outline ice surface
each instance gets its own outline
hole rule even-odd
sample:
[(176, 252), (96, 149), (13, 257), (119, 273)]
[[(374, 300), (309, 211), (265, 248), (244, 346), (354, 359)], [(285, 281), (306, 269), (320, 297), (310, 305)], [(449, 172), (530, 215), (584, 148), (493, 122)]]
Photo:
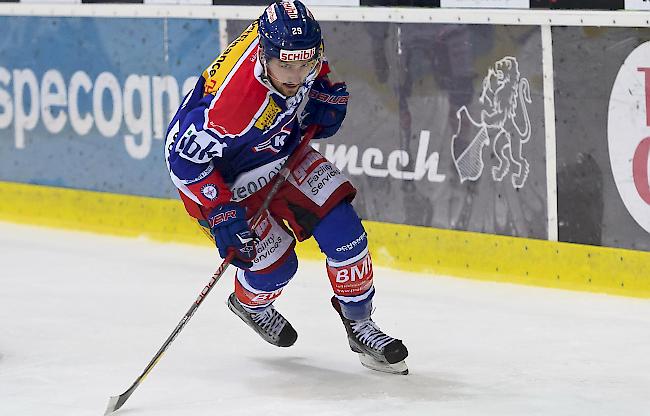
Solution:
[[(618, 297), (404, 273), (376, 267), (376, 321), (387, 333), (403, 339), (410, 351), (408, 376), (383, 374), (364, 369), (347, 346), (343, 326), (329, 304), (330, 290), (322, 262), (302, 262), (298, 273), (276, 304), (300, 334), (295, 346), (283, 350), (266, 344), (227, 309), (223, 302), (232, 289), (232, 269), (227, 272), (155, 368), (116, 415), (374, 415), (503, 415), (648, 415), (650, 410), (650, 301)], [(103, 415), (109, 396), (121, 394), (138, 376), (194, 300), (220, 262), (213, 248), (170, 244), (0, 223), (0, 416)]]

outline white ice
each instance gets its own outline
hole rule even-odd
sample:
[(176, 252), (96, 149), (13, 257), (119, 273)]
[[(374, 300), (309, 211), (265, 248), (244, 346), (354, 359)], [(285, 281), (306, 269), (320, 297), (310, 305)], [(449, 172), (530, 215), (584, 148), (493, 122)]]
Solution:
[[(545, 415), (649, 415), (650, 407), (650, 301), (636, 299), (405, 273), (381, 268), (375, 270), (376, 295), (374, 320), (389, 334), (402, 338), (409, 349), (409, 376), (383, 374), (363, 368), (348, 347), (340, 320), (329, 304), (330, 290), (322, 262), (302, 262), (298, 273), (276, 304), (300, 334), (294, 347), (281, 349), (266, 344), (225, 307), (224, 300), (232, 289), (232, 270), (220, 281), (154, 369), (116, 415), (314, 415), (492, 415), (496, 416)], [(102, 415), (109, 397), (121, 393), (131, 385), (185, 313), (220, 262), (213, 248), (170, 244), (0, 223), (0, 416)]]

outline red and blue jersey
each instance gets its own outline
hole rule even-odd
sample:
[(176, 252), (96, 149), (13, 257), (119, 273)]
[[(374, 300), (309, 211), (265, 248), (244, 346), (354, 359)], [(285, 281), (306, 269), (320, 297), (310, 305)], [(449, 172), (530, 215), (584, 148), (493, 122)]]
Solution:
[(258, 58), (258, 39), (257, 20), (235, 39), (202, 74), (193, 90), (187, 95), (173, 119), (167, 132), (165, 155), (170, 175), (190, 215), (203, 220), (213, 208), (225, 202), (243, 200), (266, 185), (279, 171), (283, 163), (296, 147), (300, 138), (300, 127), (297, 115), (298, 107), (306, 96), (315, 78), (326, 75), (329, 69), (325, 63), (317, 75), (318, 67), (309, 75), (294, 97), (286, 97), (279, 92), (265, 79), (263, 67)]

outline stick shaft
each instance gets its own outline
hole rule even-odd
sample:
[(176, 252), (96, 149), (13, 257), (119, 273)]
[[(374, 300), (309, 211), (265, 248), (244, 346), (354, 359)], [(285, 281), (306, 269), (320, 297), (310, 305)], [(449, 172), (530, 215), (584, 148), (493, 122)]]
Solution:
[(255, 229), (258, 225), (264, 213), (268, 208), (274, 197), (287, 179), (298, 159), (302, 154), (304, 150), (308, 145), (318, 129), (318, 125), (311, 125), (307, 130), (303, 138), (297, 147), (289, 157), (275, 179), (272, 187), (269, 191), (262, 204), (251, 221), (251, 228)]
[[(110, 398), (105, 414), (108, 415), (121, 407), (154, 367), (174, 340), (183, 329), (203, 301), (227, 269), (234, 256), (234, 252), (231, 252), (224, 260), (200, 293), (197, 298), (151, 360), (142, 373), (128, 389), (119, 396), (114, 396)], [(267, 194), (263, 203), (251, 220), (253, 230), (258, 224), (273, 198), (287, 179), (296, 162), (314, 135), (317, 130), (317, 126), (311, 125), (308, 129), (298, 146), (289, 157), (276, 177), (272, 187)]]

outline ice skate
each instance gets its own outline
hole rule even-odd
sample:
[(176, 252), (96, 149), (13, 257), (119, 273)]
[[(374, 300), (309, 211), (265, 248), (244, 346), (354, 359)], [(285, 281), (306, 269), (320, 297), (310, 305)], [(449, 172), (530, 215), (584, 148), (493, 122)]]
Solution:
[(408, 368), (404, 360), (408, 355), (408, 350), (400, 340), (391, 337), (382, 332), (377, 326), (371, 318), (358, 321), (347, 320), (342, 314), (340, 304), (336, 298), (332, 297), (331, 301), (332, 305), (338, 313), (345, 327), (348, 337), (348, 341), (351, 349), (358, 354), (362, 365), (370, 369), (395, 374), (400, 374), (404, 375), (408, 374)]
[(294, 344), (297, 338), (297, 333), (289, 322), (271, 305), (259, 313), (251, 313), (246, 310), (237, 299), (235, 293), (231, 293), (227, 301), (228, 308), (232, 311), (261, 336), (266, 341), (273, 345), (281, 347), (288, 347)]

